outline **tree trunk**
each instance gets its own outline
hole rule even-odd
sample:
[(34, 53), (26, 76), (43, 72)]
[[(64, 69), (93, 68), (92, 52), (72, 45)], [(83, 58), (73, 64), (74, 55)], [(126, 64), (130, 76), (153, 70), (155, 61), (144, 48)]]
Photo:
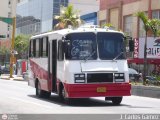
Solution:
[(147, 50), (146, 52), (147, 48), (147, 31), (146, 34), (144, 46), (144, 66), (143, 79), (143, 85), (146, 85), (146, 81), (147, 69)]

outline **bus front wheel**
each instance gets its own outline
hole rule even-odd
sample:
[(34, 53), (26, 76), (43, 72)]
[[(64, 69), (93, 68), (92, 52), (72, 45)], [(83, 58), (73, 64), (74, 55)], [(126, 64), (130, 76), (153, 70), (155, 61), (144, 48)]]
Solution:
[(107, 100), (111, 100), (114, 105), (120, 105), (120, 104), (122, 101), (123, 97), (105, 97), (106, 102)]
[(36, 87), (36, 96), (38, 96), (40, 98), (49, 98), (51, 94), (52, 93), (47, 91), (41, 90), (40, 82), (37, 82)]
[(66, 95), (66, 91), (63, 85), (60, 86), (59, 94), (60, 100), (65, 103), (70, 105), (71, 103), (72, 105), (72, 98), (67, 98)]
[(64, 85), (61, 85), (59, 91), (59, 97), (61, 101), (65, 101), (66, 98), (65, 93), (66, 95), (65, 90), (63, 86)]

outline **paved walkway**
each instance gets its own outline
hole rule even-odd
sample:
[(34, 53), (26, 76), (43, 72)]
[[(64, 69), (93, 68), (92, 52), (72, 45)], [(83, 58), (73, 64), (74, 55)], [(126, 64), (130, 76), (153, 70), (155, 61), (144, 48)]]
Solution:
[(0, 79), (11, 80), (12, 80), (24, 81), (24, 78), (21, 76), (13, 75), (13, 79), (12, 77), (11, 79), (9, 74), (2, 74), (0, 77)]

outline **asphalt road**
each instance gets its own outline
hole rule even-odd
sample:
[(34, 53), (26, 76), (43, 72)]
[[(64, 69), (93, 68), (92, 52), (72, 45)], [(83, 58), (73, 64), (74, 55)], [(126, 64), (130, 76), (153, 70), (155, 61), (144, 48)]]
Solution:
[(112, 103), (104, 101), (104, 97), (86, 99), (84, 100), (78, 100), (74, 101), (73, 105), (67, 105), (63, 103), (60, 102), (57, 95), (53, 94), (52, 95), (50, 99), (41, 99), (36, 97), (35, 94), (35, 89), (31, 87), (29, 87), (26, 81), (20, 81), (4, 80), (0, 79), (0, 114), (66, 114), (64, 115), (71, 114), (83, 114), (85, 115), (90, 114), (98, 116), (98, 115), (103, 114), (101, 115), (112, 114), (120, 114), (118, 115), (125, 114), (158, 114), (160, 120), (160, 99), (150, 98), (145, 97), (133, 96), (124, 97), (122, 102), (120, 106), (113, 106)]

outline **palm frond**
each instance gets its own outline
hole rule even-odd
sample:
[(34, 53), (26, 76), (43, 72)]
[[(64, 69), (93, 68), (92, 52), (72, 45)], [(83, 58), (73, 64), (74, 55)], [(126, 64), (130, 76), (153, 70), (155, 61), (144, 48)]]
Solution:
[[(60, 22), (54, 27), (60, 29), (63, 29), (58, 27), (60, 27), (60, 25), (59, 23), (63, 24), (65, 28), (69, 26), (67, 25), (70, 25), (74, 27), (77, 27), (82, 23), (84, 22), (81, 20), (79, 16), (77, 11), (74, 11), (73, 5), (69, 4), (68, 7), (64, 8), (63, 6), (62, 9), (64, 12), (61, 12), (60, 16), (55, 16), (54, 18), (58, 20)], [(80, 21), (81, 21), (83, 22), (79, 22)]]
[(142, 23), (143, 21), (145, 31), (148, 31), (149, 29), (149, 22), (148, 24), (149, 19), (148, 18), (144, 12), (137, 12), (135, 15), (142, 20)]

